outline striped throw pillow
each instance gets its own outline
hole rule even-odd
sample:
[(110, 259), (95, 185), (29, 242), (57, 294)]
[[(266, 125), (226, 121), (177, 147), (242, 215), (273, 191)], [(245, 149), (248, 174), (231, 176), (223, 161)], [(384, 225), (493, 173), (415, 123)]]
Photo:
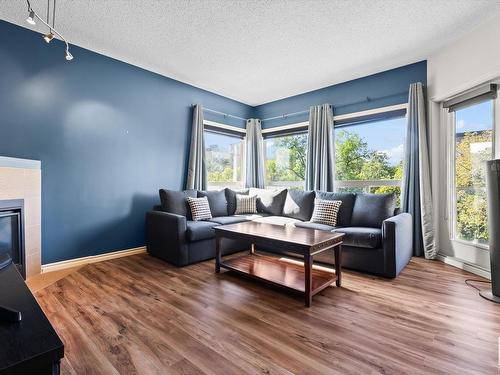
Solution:
[(246, 195), (236, 194), (236, 209), (235, 214), (253, 214), (257, 213), (257, 196), (253, 195), (252, 196)]
[(337, 222), (337, 217), (339, 209), (343, 201), (335, 200), (324, 200), (316, 198), (314, 201), (314, 208), (311, 220), (311, 222), (324, 224), (332, 226), (336, 226)]
[(191, 211), (193, 221), (197, 221), (211, 219), (212, 217), (208, 200), (206, 196), (204, 197), (196, 198), (188, 197), (186, 198)]

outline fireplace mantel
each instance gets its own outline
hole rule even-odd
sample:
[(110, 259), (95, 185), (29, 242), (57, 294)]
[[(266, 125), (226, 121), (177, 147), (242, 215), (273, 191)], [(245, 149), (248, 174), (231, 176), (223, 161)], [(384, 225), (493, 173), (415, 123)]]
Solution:
[(24, 205), (25, 259), (26, 275), (27, 278), (41, 273), (41, 162), (38, 160), (32, 160), (0, 156), (0, 200), (24, 199)]

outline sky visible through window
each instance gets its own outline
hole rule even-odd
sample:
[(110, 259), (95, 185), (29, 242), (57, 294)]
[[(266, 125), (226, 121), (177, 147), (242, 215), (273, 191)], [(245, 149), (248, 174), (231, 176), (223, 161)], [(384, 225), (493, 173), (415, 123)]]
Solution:
[(368, 149), (377, 151), (387, 153), (390, 165), (396, 165), (404, 158), (404, 144), (406, 129), (406, 118), (404, 117), (403, 117), (357, 125), (341, 127), (336, 131), (344, 130), (359, 135), (368, 145)]

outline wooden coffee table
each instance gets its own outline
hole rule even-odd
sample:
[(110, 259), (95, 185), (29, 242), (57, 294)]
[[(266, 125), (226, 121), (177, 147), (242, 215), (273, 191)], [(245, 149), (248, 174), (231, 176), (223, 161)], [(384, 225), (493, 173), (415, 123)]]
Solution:
[[(335, 282), (337, 286), (341, 287), (341, 250), (344, 234), (318, 230), (253, 222), (246, 222), (215, 227), (216, 239), (216, 262), (215, 271), (219, 274), (221, 267), (243, 275), (304, 294), (306, 307), (310, 307), (313, 296)], [(221, 251), (221, 243), (224, 238), (249, 241), (252, 245), (249, 254), (222, 260)], [(302, 255), (304, 261), (303, 265), (299, 262), (267, 255), (255, 253), (256, 246), (269, 247), (291, 253)], [(324, 251), (334, 251), (335, 270), (313, 267), (313, 256)]]

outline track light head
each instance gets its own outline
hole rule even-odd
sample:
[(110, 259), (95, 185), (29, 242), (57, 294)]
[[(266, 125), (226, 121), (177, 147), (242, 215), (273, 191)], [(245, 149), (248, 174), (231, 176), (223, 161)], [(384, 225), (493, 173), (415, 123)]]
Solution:
[(50, 43), (54, 37), (54, 34), (51, 32), (48, 33), (43, 36), (43, 40), (44, 39), (46, 43)]
[(35, 19), (35, 13), (31, 8), (29, 11), (29, 15), (27, 19), (26, 20), (29, 24), (34, 25), (36, 24)]
[(68, 49), (66, 49), (65, 52), (65, 57), (67, 61), (71, 61), (73, 59), (73, 55), (70, 53)]

